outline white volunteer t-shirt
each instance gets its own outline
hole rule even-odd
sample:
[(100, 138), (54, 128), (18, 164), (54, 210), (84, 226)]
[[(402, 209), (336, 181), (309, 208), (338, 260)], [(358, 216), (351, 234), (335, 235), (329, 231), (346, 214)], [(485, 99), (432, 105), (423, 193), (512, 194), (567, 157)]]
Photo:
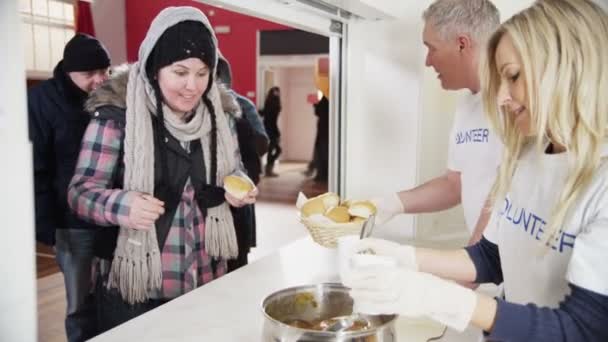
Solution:
[(569, 212), (567, 219), (551, 248), (543, 254), (543, 238), (551, 212), (564, 185), (567, 175), (567, 153), (551, 155), (537, 153), (533, 145), (525, 150), (515, 172), (509, 193), (503, 201), (495, 206), (492, 216), (484, 235), (490, 241), (498, 245), (504, 281), (505, 296), (508, 301), (520, 304), (534, 303), (538, 305), (556, 308), (569, 292), (568, 282), (599, 294), (608, 295), (608, 197), (608, 161), (604, 161), (601, 167), (595, 174), (591, 184), (584, 192)]
[(456, 110), (450, 138), (448, 157), (448, 169), (461, 172), (461, 200), (464, 211), (466, 224), (470, 232), (473, 232), (482, 208), (494, 182), (497, 172), (497, 168), (500, 163), (502, 155), (502, 144), (497, 134), (490, 129), (490, 123), (485, 116), (480, 93), (474, 95), (468, 93), (461, 101)]

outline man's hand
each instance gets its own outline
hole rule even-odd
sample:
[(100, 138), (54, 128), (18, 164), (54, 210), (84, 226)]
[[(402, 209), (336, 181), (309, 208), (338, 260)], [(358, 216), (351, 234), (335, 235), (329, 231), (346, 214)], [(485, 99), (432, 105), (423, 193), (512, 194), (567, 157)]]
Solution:
[(378, 226), (382, 225), (391, 220), (395, 216), (404, 212), (404, 207), (398, 194), (399, 193), (392, 193), (386, 196), (372, 199), (370, 200), (376, 207), (377, 212), (375, 221)]
[(165, 211), (163, 202), (149, 194), (148, 194), (133, 191), (128, 194), (132, 195), (132, 199), (130, 204), (129, 217), (129, 228), (136, 229), (147, 230), (153, 227), (156, 221)]

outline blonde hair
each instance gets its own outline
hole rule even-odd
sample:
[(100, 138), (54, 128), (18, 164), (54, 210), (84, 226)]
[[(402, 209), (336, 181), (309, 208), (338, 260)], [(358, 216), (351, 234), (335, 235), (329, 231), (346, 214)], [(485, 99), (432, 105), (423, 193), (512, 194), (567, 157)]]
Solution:
[(489, 36), (493, 33), (500, 23), (500, 17), (499, 12), (495, 5), (489, 0), (437, 0), (424, 11), (423, 16), (424, 21), (431, 24), (438, 32), (441, 38), (445, 40), (449, 39), (453, 34), (466, 33), (478, 44), (483, 45)]
[[(563, 188), (551, 213), (544, 241), (550, 247), (552, 240), (559, 238), (559, 231), (566, 219), (567, 213), (583, 190), (588, 186), (594, 173), (599, 168), (602, 144), (606, 141), (608, 117), (608, 16), (600, 7), (588, 0), (539, 0), (530, 7), (514, 16), (500, 26), (490, 39), (482, 67), (482, 87), (485, 110), (494, 128), (500, 135), (505, 146), (502, 163), (491, 195), (494, 200), (504, 198), (508, 191), (523, 147), (536, 143), (536, 148), (541, 152), (548, 141), (565, 147), (568, 153), (568, 174)], [(531, 116), (532, 138), (526, 138), (515, 128), (512, 117), (501, 108), (497, 98), (500, 81), (495, 59), (497, 47), (502, 37), (508, 34), (521, 57), (524, 77), (527, 86), (528, 110)]]

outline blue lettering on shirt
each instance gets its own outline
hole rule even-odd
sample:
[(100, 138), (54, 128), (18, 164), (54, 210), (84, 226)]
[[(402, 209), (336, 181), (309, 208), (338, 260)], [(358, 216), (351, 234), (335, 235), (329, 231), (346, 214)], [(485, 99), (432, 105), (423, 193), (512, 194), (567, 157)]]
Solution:
[[(544, 230), (547, 223), (545, 220), (531, 211), (524, 208), (513, 207), (513, 203), (507, 198), (505, 198), (505, 205), (503, 209), (499, 214), (501, 218), (512, 223), (516, 227), (521, 229), (525, 232), (532, 238), (539, 241), (543, 238)], [(561, 229), (551, 243), (551, 248), (562, 253), (567, 248), (573, 249), (576, 235), (566, 233)]]
[(489, 133), (489, 129), (485, 128), (477, 128), (479, 129), (474, 129), (458, 132), (456, 134), (456, 144), (475, 143), (488, 143)]

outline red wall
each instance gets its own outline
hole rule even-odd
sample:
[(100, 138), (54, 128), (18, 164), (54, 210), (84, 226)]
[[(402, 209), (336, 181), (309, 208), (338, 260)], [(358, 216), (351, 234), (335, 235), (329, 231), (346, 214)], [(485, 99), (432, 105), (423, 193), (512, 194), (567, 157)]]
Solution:
[[(256, 42), (257, 32), (261, 30), (283, 30), (292, 28), (263, 20), (188, 0), (129, 0), (125, 2), (127, 42), (127, 57), (130, 62), (136, 61), (140, 44), (143, 40), (150, 24), (154, 17), (164, 8), (170, 6), (192, 6), (201, 9), (207, 16), (214, 27), (221, 25), (230, 26), (230, 33), (217, 35), (222, 53), (230, 62), (233, 75), (233, 87), (235, 91), (243, 95), (256, 91)], [(209, 13), (211, 9), (215, 12), (213, 16)], [(252, 97), (254, 104), (256, 99)]]

